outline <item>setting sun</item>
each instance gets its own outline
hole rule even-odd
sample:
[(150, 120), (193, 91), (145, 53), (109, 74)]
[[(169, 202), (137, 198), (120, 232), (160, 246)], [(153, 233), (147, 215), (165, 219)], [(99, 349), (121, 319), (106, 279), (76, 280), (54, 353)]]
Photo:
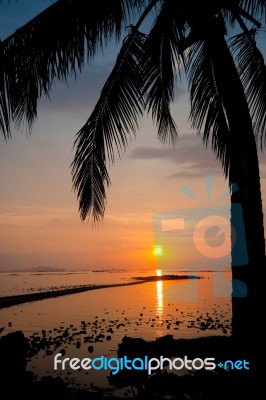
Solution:
[(161, 246), (156, 246), (154, 251), (155, 255), (162, 255), (163, 254), (163, 250)]

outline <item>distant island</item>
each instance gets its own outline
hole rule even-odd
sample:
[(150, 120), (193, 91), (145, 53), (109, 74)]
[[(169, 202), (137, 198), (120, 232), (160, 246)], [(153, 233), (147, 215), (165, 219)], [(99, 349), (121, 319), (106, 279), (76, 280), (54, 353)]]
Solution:
[(114, 268), (108, 268), (106, 269), (92, 269), (91, 272), (102, 273), (116, 273), (127, 272), (127, 270), (126, 269)]
[(26, 271), (29, 272), (64, 272), (66, 271), (62, 268), (54, 267), (41, 266), (37, 266), (32, 268), (31, 268)]
[(201, 277), (193, 275), (173, 275), (170, 274), (166, 275), (157, 275), (145, 277), (140, 276), (134, 277), (132, 279), (145, 282), (157, 281), (168, 280), (173, 280), (192, 279), (201, 279), (204, 277)]
[(23, 272), (44, 272), (65, 272), (66, 270), (62, 268), (57, 267), (45, 266), (34, 266), (36, 267), (26, 268), (9, 268), (1, 269), (0, 272), (20, 273)]

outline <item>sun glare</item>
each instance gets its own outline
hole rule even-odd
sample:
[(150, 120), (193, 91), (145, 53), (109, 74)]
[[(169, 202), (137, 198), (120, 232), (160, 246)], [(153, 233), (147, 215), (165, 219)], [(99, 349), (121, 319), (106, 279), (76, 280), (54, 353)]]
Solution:
[(162, 255), (163, 251), (163, 250), (161, 246), (156, 246), (154, 251), (155, 255)]

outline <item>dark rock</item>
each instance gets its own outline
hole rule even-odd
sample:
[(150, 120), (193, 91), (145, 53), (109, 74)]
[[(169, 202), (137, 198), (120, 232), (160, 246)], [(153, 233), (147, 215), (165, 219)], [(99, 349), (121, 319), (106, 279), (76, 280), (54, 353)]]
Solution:
[(8, 393), (10, 399), (14, 397), (21, 389), (25, 382), (26, 374), (27, 341), (21, 331), (15, 331), (17, 332), (9, 333), (0, 339), (0, 371), (1, 389), (4, 393)]
[(131, 338), (126, 336), (122, 339), (122, 343), (119, 344), (117, 353), (119, 357), (124, 357), (122, 356), (127, 355), (129, 359), (132, 359), (136, 357), (140, 357), (144, 356), (148, 354), (149, 344), (144, 339), (140, 338)]
[(40, 382), (35, 382), (35, 383), (32, 389), (32, 399), (45, 400), (49, 399), (52, 400), (60, 399), (61, 400), (68, 400), (69, 398), (67, 387), (63, 380), (59, 377), (54, 378), (49, 376), (48, 377), (44, 377)]
[(179, 380), (180, 382), (180, 377), (175, 374), (171, 373), (167, 373), (163, 372), (152, 376), (146, 381), (145, 386), (146, 392), (150, 399), (151, 398), (157, 398), (157, 396), (175, 395), (176, 396), (181, 394), (180, 389)]
[(93, 346), (88, 346), (88, 352), (91, 353), (95, 350), (94, 349)]

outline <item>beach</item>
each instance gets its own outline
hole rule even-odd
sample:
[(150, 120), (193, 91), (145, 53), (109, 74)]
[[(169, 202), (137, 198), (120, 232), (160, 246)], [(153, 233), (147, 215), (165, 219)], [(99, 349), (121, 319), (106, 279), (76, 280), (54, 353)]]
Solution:
[[(59, 399), (74, 400), (82, 398), (107, 399), (133, 398), (158, 399), (178, 399), (188, 395), (196, 400), (198, 393), (204, 393), (210, 400), (218, 400), (233, 390), (231, 386), (235, 380), (241, 384), (239, 391), (243, 399), (248, 392), (251, 375), (248, 371), (243, 371), (236, 376), (234, 371), (226, 372), (222, 367), (216, 367), (215, 371), (199, 370), (188, 374), (184, 371), (175, 371), (166, 365), (162, 370), (148, 376), (146, 372), (120, 370), (117, 374), (113, 375), (112, 370), (119, 359), (136, 357), (140, 360), (153, 357), (177, 358), (179, 366), (183, 359), (215, 359), (217, 364), (223, 364), (229, 358), (240, 359), (248, 356), (231, 339), (231, 298), (215, 297), (213, 287), (215, 280), (212, 273), (205, 273), (201, 276), (194, 274), (167, 274), (163, 277), (149, 274), (131, 275), (130, 281), (123, 275), (110, 278), (107, 272), (103, 272), (112, 283), (94, 284), (56, 290), (43, 291), (12, 296), (2, 296), (3, 303), (0, 312), (1, 322), (0, 343), (5, 343), (5, 338), (9, 337), (17, 363), (21, 353), (16, 346), (18, 340), (25, 342), (26, 370), (30, 377), (30, 385), (26, 391), (30, 400), (52, 391)], [(105, 360), (107, 368), (92, 370), (72, 370), (67, 362), (65, 370), (54, 367), (55, 357), (79, 360), (89, 358), (93, 360)], [(145, 387), (145, 398), (141, 394), (141, 386)], [(43, 279), (42, 275), (34, 275), (34, 279)], [(22, 279), (27, 283), (25, 274)], [(100, 280), (105, 282), (105, 275)], [(208, 383), (204, 386), (205, 377)]]
[[(24, 274), (4, 277), (13, 283), (10, 292), (14, 292), (19, 280), (24, 284), (28, 293), (23, 292), (23, 287), (17, 286), (20, 294), (9, 296), (2, 296), (0, 314), (2, 331), (0, 337), (20, 331), (24, 333), (27, 346), (27, 370), (33, 374), (34, 382), (50, 378), (60, 378), (69, 389), (91, 391), (92, 386), (97, 394), (103, 392), (110, 398), (132, 397), (132, 391), (129, 385), (113, 380), (110, 384), (110, 370), (92, 371), (74, 371), (68, 368), (64, 371), (54, 370), (54, 357), (60, 352), (67, 357), (81, 359), (85, 357), (110, 359), (118, 357), (118, 353), (125, 338), (158, 343), (165, 337), (181, 340), (179, 350), (174, 352), (182, 354), (190, 348), (190, 340), (194, 339), (214, 337), (219, 341), (216, 352), (224, 347), (231, 335), (231, 303), (230, 298), (214, 296), (213, 284), (223, 274), (206, 272), (201, 274), (189, 273), (166, 274), (162, 277), (149, 273), (110, 273), (105, 271), (78, 275), (57, 274), (53, 275), (41, 274)], [(40, 289), (42, 281), (49, 282), (49, 278), (54, 282), (53, 290)], [(197, 340), (193, 349), (199, 348), (198, 356), (203, 356), (208, 344), (202, 346)], [(61, 281), (61, 286), (73, 283), (73, 287), (58, 288)], [(91, 280), (91, 284), (80, 285), (81, 280), (85, 282)]]

